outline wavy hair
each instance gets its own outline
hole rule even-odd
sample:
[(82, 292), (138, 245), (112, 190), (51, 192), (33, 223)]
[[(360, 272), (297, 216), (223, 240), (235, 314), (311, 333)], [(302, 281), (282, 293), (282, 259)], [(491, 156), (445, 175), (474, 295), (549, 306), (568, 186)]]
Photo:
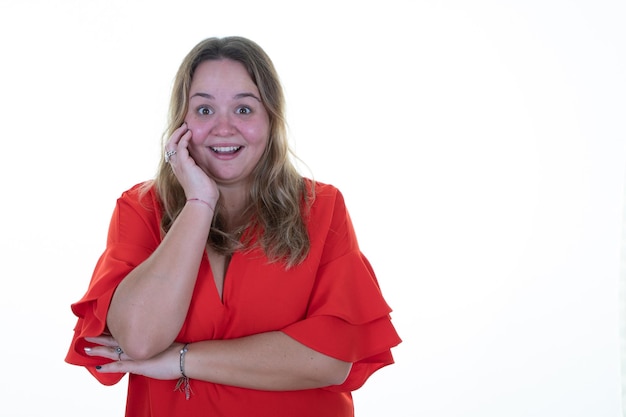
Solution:
[[(188, 110), (190, 89), (192, 78), (199, 64), (208, 60), (230, 59), (242, 63), (258, 89), (264, 106), (269, 116), (270, 130), (268, 143), (260, 160), (251, 175), (252, 181), (245, 216), (245, 226), (236, 230), (225, 230), (224, 208), (220, 198), (217, 204), (211, 229), (207, 239), (207, 246), (224, 255), (231, 255), (236, 251), (261, 247), (270, 261), (284, 261), (288, 268), (301, 263), (307, 256), (310, 246), (305, 220), (309, 205), (313, 198), (313, 186), (308, 192), (303, 178), (297, 171), (290, 159), (293, 154), (288, 145), (285, 115), (285, 100), (280, 80), (271, 60), (261, 47), (251, 40), (241, 37), (234, 36), (221, 38), (208, 38), (197, 44), (182, 61), (174, 80), (169, 108), (168, 125), (162, 139), (163, 145), (174, 131), (182, 125)], [(162, 205), (163, 215), (161, 222), (162, 233), (166, 234), (186, 203), (183, 189), (162, 155), (154, 183)]]

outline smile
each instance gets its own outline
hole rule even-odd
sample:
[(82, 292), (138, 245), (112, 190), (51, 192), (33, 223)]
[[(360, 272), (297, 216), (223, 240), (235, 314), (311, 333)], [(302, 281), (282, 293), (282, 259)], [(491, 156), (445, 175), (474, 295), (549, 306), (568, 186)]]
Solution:
[(233, 154), (239, 151), (242, 147), (243, 146), (226, 146), (224, 147), (210, 147), (211, 150), (216, 153), (221, 154)]

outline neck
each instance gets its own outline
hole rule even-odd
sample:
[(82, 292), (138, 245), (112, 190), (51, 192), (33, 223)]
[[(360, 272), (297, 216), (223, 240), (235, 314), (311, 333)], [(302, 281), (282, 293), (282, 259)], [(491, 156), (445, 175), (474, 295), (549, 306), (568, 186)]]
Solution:
[(245, 222), (245, 212), (248, 206), (248, 192), (241, 187), (220, 187), (220, 197), (222, 201), (223, 214), (229, 230), (234, 230), (237, 228), (242, 226)]

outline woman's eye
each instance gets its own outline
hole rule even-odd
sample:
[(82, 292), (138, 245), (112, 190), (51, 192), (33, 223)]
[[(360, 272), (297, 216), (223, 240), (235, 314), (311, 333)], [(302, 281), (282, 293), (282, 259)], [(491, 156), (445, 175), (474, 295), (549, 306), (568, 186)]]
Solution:
[(238, 107), (236, 111), (237, 114), (249, 114), (253, 111), (248, 107)]
[(213, 112), (210, 108), (206, 107), (200, 107), (197, 109), (197, 113), (201, 115), (208, 115), (213, 114)]

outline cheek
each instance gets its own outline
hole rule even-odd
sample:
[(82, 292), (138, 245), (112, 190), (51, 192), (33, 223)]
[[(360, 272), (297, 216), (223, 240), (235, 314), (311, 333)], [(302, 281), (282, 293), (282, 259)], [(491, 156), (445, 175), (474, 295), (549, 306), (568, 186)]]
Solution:
[(202, 143), (208, 132), (208, 128), (200, 124), (193, 123), (193, 121), (187, 123), (189, 129), (192, 133), (192, 137), (190, 143), (193, 144), (198, 144)]
[(245, 135), (249, 141), (256, 143), (264, 143), (268, 141), (269, 135), (269, 126), (265, 123), (255, 124), (246, 126), (244, 130), (243, 128), (241, 132), (245, 131)]
[(246, 132), (246, 137), (249, 142), (256, 144), (262, 144), (268, 141), (268, 135), (267, 131), (258, 129), (250, 129), (250, 130)]

